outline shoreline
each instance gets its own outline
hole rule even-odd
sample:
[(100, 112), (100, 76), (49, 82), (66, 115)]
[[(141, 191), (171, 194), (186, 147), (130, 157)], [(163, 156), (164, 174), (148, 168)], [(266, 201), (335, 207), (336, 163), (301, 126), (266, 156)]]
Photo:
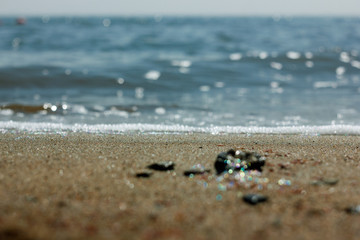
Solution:
[(311, 136), (322, 135), (335, 135), (340, 136), (345, 135), (356, 136), (360, 136), (360, 125), (342, 124), (314, 125), (275, 126), (223, 126), (219, 125), (201, 126), (195, 126), (179, 124), (160, 124), (138, 123), (106, 124), (72, 124), (45, 122), (29, 122), (13, 121), (0, 121), (0, 134), (11, 133), (38, 134), (53, 134), (57, 133), (62, 134), (70, 134), (74, 133), (79, 134), (120, 134), (124, 135), (143, 134), (167, 134), (209, 134), (220, 135), (224, 134), (249, 135), (258, 134), (266, 135), (270, 134), (291, 135), (307, 135)]
[[(120, 134), (98, 134), (78, 133), (56, 134), (0, 133), (0, 228), (0, 238), (11, 239), (228, 239), (237, 237), (253, 239), (360, 239), (360, 227), (357, 223), (360, 213), (345, 211), (360, 204), (360, 177), (358, 173), (360, 166), (360, 136), (327, 135), (323, 136), (273, 134), (257, 134), (251, 135), (239, 134), (215, 135), (198, 133), (194, 134)], [(217, 154), (230, 149), (240, 149), (244, 151), (254, 151), (266, 157), (266, 162), (261, 175), (255, 175), (241, 183), (229, 178), (216, 176), (214, 165)], [(171, 160), (176, 164), (173, 171), (162, 172), (146, 169), (147, 165)], [(268, 201), (254, 206), (246, 203), (242, 198), (249, 192), (268, 196)], [(198, 164), (212, 171), (203, 175), (196, 175), (191, 178), (184, 176), (183, 172)], [(148, 178), (136, 178), (136, 172), (151, 171), (152, 175)]]

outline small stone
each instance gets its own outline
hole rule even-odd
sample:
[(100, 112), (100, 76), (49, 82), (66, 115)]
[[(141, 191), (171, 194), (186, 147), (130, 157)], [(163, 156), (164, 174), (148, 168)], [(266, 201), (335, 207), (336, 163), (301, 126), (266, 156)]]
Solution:
[(327, 185), (332, 185), (330, 186), (335, 185), (340, 181), (338, 179), (332, 178), (326, 178), (328, 179), (323, 179), (322, 182)]
[(322, 185), (328, 185), (332, 186), (336, 185), (339, 181), (338, 179), (332, 178), (324, 178), (326, 179), (322, 179), (315, 181), (311, 182), (311, 185), (317, 186)]
[(266, 158), (257, 153), (251, 152), (244, 152), (239, 150), (237, 151), (231, 149), (227, 152), (223, 152), (219, 153), (216, 159), (214, 166), (217, 172), (217, 174), (221, 174), (225, 171), (230, 170), (238, 171), (242, 169), (249, 170), (256, 170), (261, 172), (262, 168), (265, 164)]
[(237, 151), (235, 157), (241, 159), (243, 162), (244, 168), (247, 170), (256, 170), (261, 172), (262, 171), (262, 167), (265, 165), (266, 159), (266, 158), (257, 153), (253, 152), (247, 152)]
[(174, 169), (175, 164), (171, 161), (168, 162), (156, 163), (155, 163), (147, 166), (147, 168), (154, 170), (161, 171), (175, 170)]
[(219, 153), (215, 162), (214, 166), (216, 170), (217, 174), (220, 174), (225, 171), (228, 164), (227, 163), (227, 158), (228, 154), (226, 152), (222, 152), (220, 153)]
[(261, 172), (262, 170), (262, 168), (265, 164), (265, 158), (258, 158), (260, 159), (253, 160), (248, 162), (247, 165), (247, 170), (256, 170)]
[(229, 151), (228, 149), (227, 155), (229, 155), (233, 157), (235, 157), (236, 152), (234, 151), (236, 150), (231, 149)]
[(260, 194), (248, 194), (243, 196), (243, 201), (244, 201), (249, 204), (254, 205), (255, 205), (262, 202), (266, 202), (268, 199), (268, 197)]
[(323, 184), (323, 182), (318, 180), (314, 181), (313, 182), (312, 180), (311, 185), (315, 186), (319, 186)]
[(345, 211), (349, 214), (360, 214), (360, 205), (356, 205), (358, 206), (353, 206), (345, 208)]
[(208, 169), (192, 169), (184, 171), (184, 175), (187, 176), (197, 175), (201, 175), (207, 173), (208, 173), (212, 172)]
[(147, 178), (152, 177), (150, 176), (154, 173), (145, 171), (143, 172), (139, 172), (134, 175), (138, 178)]

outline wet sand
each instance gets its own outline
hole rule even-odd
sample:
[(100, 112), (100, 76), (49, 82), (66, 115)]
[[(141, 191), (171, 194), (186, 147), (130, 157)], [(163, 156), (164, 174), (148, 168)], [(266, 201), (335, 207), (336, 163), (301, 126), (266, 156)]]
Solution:
[[(56, 134), (39, 135), (0, 133), (0, 239), (281, 239), (360, 239), (360, 214), (350, 214), (344, 209), (360, 204), (360, 136), (250, 135), (211, 135), (199, 134), (177, 135), (101, 135), (73, 133), (64, 136)], [(266, 164), (259, 179), (267, 179), (265, 184), (259, 184), (255, 178), (239, 185), (226, 179), (218, 180), (213, 165), (217, 154), (230, 148), (254, 151), (267, 156)], [(150, 178), (136, 178), (135, 174), (145, 169), (148, 164), (172, 160), (175, 164), (175, 171), (159, 172), (154, 170)], [(259, 193), (268, 196), (268, 201), (257, 205), (249, 205), (241, 199), (247, 193)], [(201, 164), (212, 173), (189, 178), (182, 174), (196, 164)], [(280, 180), (287, 181), (284, 185)]]

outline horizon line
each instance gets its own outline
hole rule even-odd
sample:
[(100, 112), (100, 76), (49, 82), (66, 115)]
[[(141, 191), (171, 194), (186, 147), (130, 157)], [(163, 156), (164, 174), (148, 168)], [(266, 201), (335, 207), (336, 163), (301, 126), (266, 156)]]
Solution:
[(70, 14), (66, 13), (52, 13), (48, 14), (36, 13), (30, 13), (24, 14), (18, 13), (0, 13), (0, 17), (230, 17), (255, 17), (286, 18), (309, 17), (313, 18), (320, 17), (318, 18), (327, 17), (355, 18), (360, 18), (360, 14), (326, 13), (317, 14), (311, 13), (310, 14), (304, 13), (282, 14), (249, 13), (241, 13), (237, 14), (233, 13), (193, 13), (189, 14), (185, 13), (163, 13), (165, 14), (157, 13), (95, 13), (74, 13)]

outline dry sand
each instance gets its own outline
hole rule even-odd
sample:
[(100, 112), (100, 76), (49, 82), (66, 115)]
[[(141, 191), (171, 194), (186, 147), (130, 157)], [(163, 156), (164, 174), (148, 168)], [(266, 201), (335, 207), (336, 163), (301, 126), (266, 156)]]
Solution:
[[(101, 135), (72, 133), (65, 136), (54, 134), (41, 135), (25, 134), (0, 134), (0, 239), (360, 239), (360, 214), (349, 214), (343, 209), (360, 204), (360, 136), (244, 135), (208, 135), (200, 134), (178, 135)], [(255, 183), (255, 178), (245, 184), (233, 184), (228, 180), (217, 181), (213, 165), (217, 154), (231, 148), (255, 151), (267, 156), (267, 161), (260, 179), (267, 179), (268, 183), (260, 185)], [(170, 160), (176, 163), (175, 170), (167, 172), (154, 172), (150, 178), (136, 178), (134, 174), (144, 169), (148, 164)], [(242, 196), (248, 193), (260, 193), (269, 197), (269, 201), (254, 206), (243, 202)], [(196, 164), (201, 164), (212, 170), (210, 174), (188, 178), (182, 173)], [(338, 180), (339, 183), (315, 185), (311, 183), (320, 180)], [(282, 179), (290, 180), (291, 184), (281, 186), (277, 183)]]

